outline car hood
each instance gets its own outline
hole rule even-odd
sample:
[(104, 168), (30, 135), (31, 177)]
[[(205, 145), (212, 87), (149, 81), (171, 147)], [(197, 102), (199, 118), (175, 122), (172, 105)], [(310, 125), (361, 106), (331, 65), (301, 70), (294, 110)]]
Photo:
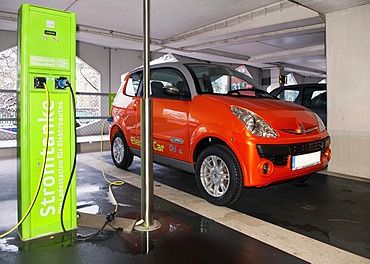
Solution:
[(209, 99), (216, 101), (219, 104), (223, 104), (226, 106), (235, 106), (243, 108), (253, 112), (262, 118), (275, 129), (282, 130), (290, 130), (294, 131), (303, 125), (305, 129), (313, 128), (318, 126), (317, 120), (314, 113), (310, 110), (306, 108), (286, 101), (266, 98), (250, 98), (234, 96), (223, 96), (209, 95)]

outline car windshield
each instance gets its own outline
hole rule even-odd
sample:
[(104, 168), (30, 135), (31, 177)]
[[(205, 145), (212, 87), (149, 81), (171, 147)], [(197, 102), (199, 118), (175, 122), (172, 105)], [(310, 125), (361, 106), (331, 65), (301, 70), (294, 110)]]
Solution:
[(242, 73), (237, 71), (220, 65), (204, 64), (188, 64), (185, 66), (189, 69), (193, 76), (194, 80), (198, 93), (203, 94), (215, 94), (233, 96), (255, 97), (274, 98), (274, 97), (265, 91), (263, 89), (259, 84), (250, 77)]

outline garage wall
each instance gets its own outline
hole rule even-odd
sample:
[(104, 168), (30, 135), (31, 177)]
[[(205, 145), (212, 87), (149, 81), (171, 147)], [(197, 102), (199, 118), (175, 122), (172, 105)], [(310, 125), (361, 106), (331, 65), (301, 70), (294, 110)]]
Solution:
[[(120, 75), (132, 69), (142, 65), (142, 52), (138, 51), (117, 49), (112, 49), (77, 41), (76, 48), (77, 46), (77, 56), (79, 57), (91, 66), (100, 72), (101, 76), (101, 93), (114, 93), (118, 90), (120, 83)], [(17, 33), (13, 31), (0, 30), (0, 51), (2, 51), (17, 45)]]
[(296, 80), (298, 84), (316, 83), (318, 83), (324, 79), (326, 78), (322, 77), (316, 77), (304, 76), (297, 73), (293, 73), (294, 77)]
[(2, 51), (17, 45), (17, 33), (12, 31), (8, 31), (0, 30), (0, 51)]
[(369, 156), (370, 148), (370, 41), (369, 33), (370, 23), (370, 5), (358, 7), (329, 14), (326, 17), (327, 82), (328, 86), (328, 127), (332, 140), (332, 147), (333, 155), (332, 160), (328, 167), (330, 171), (352, 175), (370, 179), (370, 160)]
[(111, 93), (117, 92), (121, 82), (121, 75), (133, 69), (142, 65), (143, 64), (142, 55), (141, 51), (126, 50), (118, 49), (111, 49)]
[(76, 49), (76, 55), (92, 67), (98, 71), (101, 75), (101, 93), (108, 93), (110, 89), (109, 82), (110, 84), (109, 63), (109, 49), (100, 46), (79, 42), (77, 42)]
[(250, 66), (248, 66), (246, 65), (247, 68), (251, 75), (252, 75), (253, 79), (257, 81), (257, 82), (261, 84), (262, 80), (262, 70), (258, 68)]

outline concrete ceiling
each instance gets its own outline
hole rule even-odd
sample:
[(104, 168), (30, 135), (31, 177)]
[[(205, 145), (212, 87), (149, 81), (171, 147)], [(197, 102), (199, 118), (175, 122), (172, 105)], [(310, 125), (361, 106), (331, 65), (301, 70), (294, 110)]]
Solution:
[[(272, 0), (263, 0), (257, 1), (247, 0), (190, 0), (184, 1), (162, 0), (151, 1), (151, 51), (166, 52), (199, 59), (212, 61), (243, 64), (264, 68), (279, 65), (286, 65), (290, 71), (295, 71), (305, 75), (318, 76), (325, 76), (326, 72), (325, 43), (325, 14), (359, 6), (369, 4), (370, 0), (286, 0), (282, 1)], [(29, 0), (28, 3), (77, 13), (77, 40), (107, 47), (138, 50), (142, 50), (142, 38), (143, 32), (142, 19), (143, 15), (142, 6), (143, 1), (137, 0), (33, 0)], [(0, 29), (7, 30), (16, 30), (17, 10), (24, 1), (18, 0), (0, 0)]]

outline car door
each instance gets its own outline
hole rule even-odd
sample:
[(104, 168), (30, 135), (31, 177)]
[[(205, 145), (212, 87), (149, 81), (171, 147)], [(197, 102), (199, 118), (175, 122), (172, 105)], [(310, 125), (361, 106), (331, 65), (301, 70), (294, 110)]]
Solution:
[(127, 142), (129, 146), (139, 149), (140, 147), (140, 141), (138, 138), (138, 130), (140, 130), (140, 120), (138, 120), (138, 112), (140, 112), (140, 105), (141, 97), (139, 94), (139, 88), (141, 84), (142, 72), (132, 73), (126, 76), (125, 79), (124, 84), (117, 93), (117, 95), (113, 104), (115, 104), (114, 112), (113, 116), (119, 116), (120, 127), (123, 128), (125, 133)]
[[(153, 153), (163, 156), (179, 160), (186, 161), (189, 159), (189, 146), (188, 123), (188, 116), (190, 104), (190, 94), (187, 82), (181, 72), (173, 68), (162, 68), (151, 70), (151, 79), (150, 96), (152, 100), (153, 109), (152, 113), (153, 135)], [(168, 95), (165, 91), (165, 86), (175, 87), (179, 89), (182, 94), (179, 96), (174, 96)], [(140, 110), (141, 100), (137, 100), (137, 135), (140, 135)]]

